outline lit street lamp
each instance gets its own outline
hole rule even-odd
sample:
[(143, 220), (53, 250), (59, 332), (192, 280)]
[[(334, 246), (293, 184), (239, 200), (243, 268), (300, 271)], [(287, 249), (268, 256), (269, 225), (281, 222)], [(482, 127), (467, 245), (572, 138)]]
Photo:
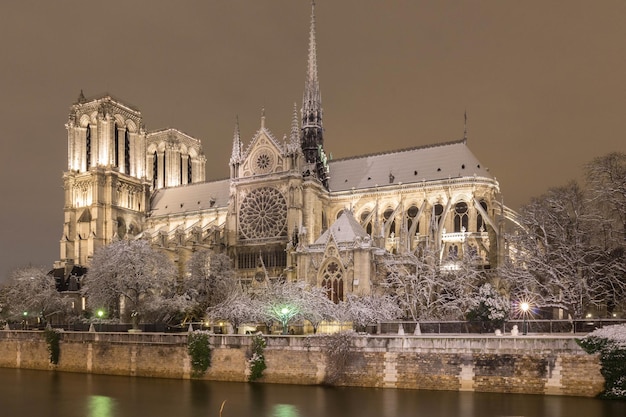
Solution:
[(97, 314), (98, 318), (100, 322), (100, 331), (102, 331), (102, 319), (104, 315), (104, 311), (101, 309), (99, 309), (96, 314)]
[(282, 326), (282, 334), (285, 335), (288, 333), (287, 326), (287, 322), (288, 324), (290, 310), (286, 307), (283, 307), (280, 312), (280, 319)]
[(520, 310), (522, 311), (523, 319), (523, 326), (522, 332), (523, 330), (523, 335), (527, 335), (528, 329), (527, 317), (530, 309), (530, 304), (527, 302), (522, 302), (520, 305)]

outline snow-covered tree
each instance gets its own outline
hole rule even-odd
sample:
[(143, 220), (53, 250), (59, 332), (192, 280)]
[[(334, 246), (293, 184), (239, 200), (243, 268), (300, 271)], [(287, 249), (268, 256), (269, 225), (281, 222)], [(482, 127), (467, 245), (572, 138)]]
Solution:
[(508, 317), (510, 308), (510, 302), (507, 296), (499, 291), (489, 283), (485, 283), (480, 286), (477, 296), (471, 298), (470, 309), (467, 315), (468, 319), (482, 322), (485, 324), (489, 323), (488, 330), (492, 330), (500, 327)]
[(339, 307), (348, 313), (349, 318), (357, 330), (364, 330), (370, 325), (376, 324), (380, 322), (394, 320), (400, 317), (402, 313), (394, 299), (388, 295), (375, 295), (359, 296), (352, 294), (348, 294), (347, 298), (344, 305)]
[(181, 293), (185, 294), (191, 302), (191, 307), (187, 312), (188, 319), (202, 319), (207, 309), (223, 302), (228, 299), (233, 292), (239, 290), (239, 286), (231, 260), (227, 255), (214, 252), (210, 250), (203, 250), (194, 253), (191, 258), (188, 264), (188, 274), (181, 284)]
[(314, 335), (316, 333), (320, 324), (324, 321), (332, 321), (336, 316), (337, 305), (329, 299), (326, 290), (320, 287), (305, 287), (303, 290), (304, 301), (299, 317), (309, 322), (313, 328)]
[(95, 252), (82, 289), (88, 299), (88, 303), (92, 309), (104, 308), (107, 312), (107, 316), (123, 319), (129, 314), (134, 327), (138, 325), (140, 319), (164, 320), (169, 313), (184, 307), (182, 298), (176, 296), (176, 271), (172, 262), (162, 253), (154, 249), (145, 240), (121, 240), (101, 248)]
[(302, 318), (302, 314), (307, 310), (307, 296), (304, 282), (285, 282), (278, 280), (270, 282), (265, 290), (257, 295), (259, 301), (261, 306), (261, 311), (264, 317), (264, 322), (277, 322), (281, 323), (283, 334), (287, 334), (289, 324), (292, 320)]
[(262, 307), (258, 301), (254, 299), (247, 293), (243, 291), (232, 291), (225, 300), (213, 306), (210, 306), (206, 311), (206, 316), (210, 321), (215, 322), (222, 320), (231, 324), (235, 333), (237, 333), (239, 327), (245, 323), (253, 323), (262, 321), (263, 317), (261, 314)]
[(71, 313), (71, 301), (56, 290), (55, 278), (40, 268), (30, 266), (13, 270), (0, 293), (3, 316), (15, 320), (31, 319), (46, 323), (53, 314), (65, 315)]
[(576, 182), (572, 182), (566, 186), (550, 189), (546, 194), (534, 199), (521, 209), (521, 220), (526, 230), (513, 235), (510, 240), (513, 251), (510, 260), (500, 268), (499, 274), (509, 281), (511, 288), (511, 298), (530, 300), (538, 307), (562, 309), (567, 317), (581, 318), (590, 306), (600, 307), (617, 292), (624, 294), (623, 283), (615, 280), (607, 262), (609, 253), (606, 248), (597, 244), (598, 224), (598, 214), (588, 202), (583, 191)]
[(464, 251), (464, 255), (454, 262), (447, 262), (443, 267), (439, 259), (439, 252), (431, 248), (424, 247), (419, 249), (416, 254), (394, 255), (388, 255), (383, 261), (386, 278), (381, 284), (396, 301), (402, 311), (402, 315), (414, 321), (438, 319), (460, 319), (464, 317), (471, 305), (479, 284), (485, 279), (481, 268), (477, 266), (477, 262), (471, 251)]

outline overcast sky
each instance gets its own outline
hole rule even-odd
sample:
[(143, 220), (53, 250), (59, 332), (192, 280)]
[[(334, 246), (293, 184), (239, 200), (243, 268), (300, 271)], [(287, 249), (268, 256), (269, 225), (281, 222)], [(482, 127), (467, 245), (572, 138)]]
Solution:
[[(468, 144), (476, 156), (498, 178), (505, 203), (514, 209), (550, 188), (580, 178), (585, 162), (612, 151), (625, 151), (626, 112), (626, 3), (622, 1), (522, 1), (318, 0), (316, 4), (319, 76), (323, 100), (326, 151), (335, 158), (462, 139), (466, 109), (468, 116)], [(62, 172), (67, 168), (67, 139), (65, 127), (69, 110), (82, 88), (87, 98), (107, 92), (141, 109), (148, 130), (173, 127), (202, 139), (207, 159), (207, 179), (226, 178), (236, 115), (240, 121), (242, 137), (246, 145), (260, 126), (261, 109), (265, 108), (267, 127), (279, 138), (289, 131), (294, 101), (300, 107), (306, 70), (310, 9), (309, 0), (147, 0), (115, 1), (4, 1), (0, 7), (0, 93), (1, 151), (0, 280), (14, 267), (30, 264), (49, 267), (58, 259), (63, 220)]]

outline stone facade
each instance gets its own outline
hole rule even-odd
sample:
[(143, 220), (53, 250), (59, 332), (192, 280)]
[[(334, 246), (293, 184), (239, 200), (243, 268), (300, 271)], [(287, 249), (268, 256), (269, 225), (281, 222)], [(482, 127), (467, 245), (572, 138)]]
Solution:
[[(522, 338), (489, 336), (481, 337), (454, 337), (436, 336), (406, 337), (365, 336), (354, 338), (347, 365), (336, 385), (369, 387), (560, 395), (594, 396), (602, 392), (604, 385), (598, 355), (587, 355), (576, 343), (573, 337), (526, 336)], [(2, 331), (0, 335), (0, 367), (66, 371), (135, 376), (171, 378), (190, 378), (190, 362), (187, 352), (187, 334), (62, 333), (59, 365), (51, 366), (45, 340), (41, 332)], [(324, 350), (325, 337), (268, 336), (265, 354), (267, 368), (259, 382), (314, 385), (324, 383), (327, 369), (335, 365), (329, 362)], [(203, 379), (245, 382), (248, 374), (247, 358), (252, 337), (235, 335), (221, 336), (215, 335), (211, 337), (212, 364)]]

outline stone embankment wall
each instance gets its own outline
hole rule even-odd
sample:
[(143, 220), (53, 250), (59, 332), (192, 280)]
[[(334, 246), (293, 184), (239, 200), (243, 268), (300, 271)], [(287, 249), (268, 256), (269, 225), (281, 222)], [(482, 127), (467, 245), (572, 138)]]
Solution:
[[(347, 364), (341, 368), (340, 377), (335, 383), (339, 385), (369, 387), (521, 393), (586, 396), (595, 396), (603, 390), (604, 384), (598, 356), (586, 354), (576, 343), (573, 336), (523, 336), (517, 337), (424, 335), (420, 336), (356, 336), (349, 351)], [(0, 331), (0, 367), (21, 368), (149, 377), (190, 378), (191, 371), (186, 334), (65, 332), (61, 334), (59, 363), (51, 366), (46, 343), (42, 332), (15, 331)], [(329, 363), (324, 347), (327, 339), (321, 336), (268, 336), (265, 354), (267, 367), (260, 383), (324, 384), (328, 366), (337, 368), (337, 364)], [(211, 366), (203, 378), (210, 380), (247, 381), (247, 360), (251, 336), (215, 335), (210, 337), (213, 349)]]

